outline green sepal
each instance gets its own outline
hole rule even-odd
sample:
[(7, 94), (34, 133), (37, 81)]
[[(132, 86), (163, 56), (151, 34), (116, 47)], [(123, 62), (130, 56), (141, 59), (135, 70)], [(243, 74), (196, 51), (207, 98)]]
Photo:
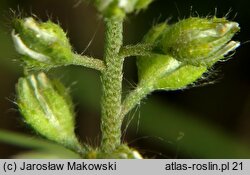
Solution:
[(191, 65), (183, 65), (175, 71), (170, 74), (169, 75), (162, 78), (157, 81), (154, 86), (155, 89), (172, 90), (184, 89), (185, 88), (189, 85), (197, 81), (198, 79), (202, 78), (202, 76), (206, 71), (207, 73), (207, 68), (204, 66), (199, 66), (199, 67)]
[(234, 41), (230, 41), (232, 38), (240, 29), (238, 23), (230, 21), (224, 18), (202, 18), (192, 17), (187, 19), (182, 20), (172, 25), (165, 30), (161, 39), (157, 44), (160, 50), (164, 53), (172, 56), (179, 61), (198, 66), (212, 66), (216, 62), (221, 59), (230, 52), (235, 50), (241, 43)]
[(197, 67), (197, 66), (183, 64), (172, 57), (171, 56), (163, 55), (158, 55), (160, 54), (149, 57), (139, 57), (137, 60), (138, 71), (139, 79), (139, 83), (141, 87), (149, 87), (153, 90), (175, 90), (182, 89), (189, 85), (190, 84), (194, 83), (197, 79), (201, 78), (203, 74), (207, 71), (207, 68), (204, 66)]
[(14, 29), (12, 32), (12, 38), (16, 49), (19, 54), (24, 55), (22, 57), (28, 68), (47, 69), (52, 67), (69, 63), (73, 59), (73, 55), (72, 48), (66, 35), (66, 34), (60, 26), (50, 21), (45, 22), (35, 21), (35, 19), (31, 17), (20, 19), (18, 18), (13, 20)]
[[(139, 82), (139, 86), (151, 90), (160, 90), (158, 89), (167, 90), (172, 90), (183, 89), (188, 85), (194, 82), (202, 76), (208, 69), (204, 66), (199, 67), (191, 65), (184, 64), (176, 59), (169, 55), (157, 54), (153, 54), (150, 56), (137, 57), (137, 62)], [(153, 44), (160, 40), (163, 34), (170, 27), (166, 23), (162, 23), (155, 26), (146, 34), (144, 38), (144, 42)]]
[(224, 58), (225, 55), (234, 50), (239, 46), (239, 42), (231, 41), (231, 39), (239, 29), (238, 24), (234, 22), (229, 21), (224, 18), (189, 18), (172, 25), (168, 25), (164, 23), (155, 26), (144, 36), (144, 43), (148, 43), (154, 46), (153, 52), (156, 53), (149, 56), (138, 57), (137, 62), (139, 81), (139, 86), (147, 89), (156, 90), (160, 89), (167, 90), (173, 90), (182, 89), (193, 83), (198, 79), (202, 77), (203, 73), (207, 72), (207, 69), (219, 60)]
[(24, 78), (20, 78), (16, 87), (17, 95), (17, 103), (20, 111), (24, 118), (25, 122), (31, 126), (37, 132), (50, 140), (54, 141), (74, 150), (80, 151), (80, 146), (74, 132), (74, 114), (72, 102), (68, 94), (68, 90), (58, 81), (52, 81), (48, 79), (44, 73), (40, 73), (36, 75), (30, 75)]

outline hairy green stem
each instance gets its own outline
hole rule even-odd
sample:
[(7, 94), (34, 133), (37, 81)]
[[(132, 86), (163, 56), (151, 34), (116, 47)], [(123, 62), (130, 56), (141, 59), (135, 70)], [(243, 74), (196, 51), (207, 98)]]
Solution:
[(124, 57), (137, 56), (150, 56), (152, 54), (153, 46), (154, 45), (146, 44), (141, 43), (141, 44), (132, 45), (128, 45), (121, 48), (120, 55)]
[(123, 74), (122, 71), (124, 58), (119, 55), (120, 49), (122, 45), (123, 19), (114, 17), (110, 18), (106, 18), (105, 21), (105, 28), (106, 26), (105, 35), (104, 60), (106, 68), (103, 72), (101, 78), (103, 86), (103, 91), (101, 103), (102, 113), (101, 122), (102, 138), (101, 143), (101, 147), (102, 151), (106, 152), (110, 152), (120, 145), (121, 135), (121, 129), (122, 121), (120, 116), (121, 108), (122, 81)]
[(102, 60), (97, 59), (83, 55), (74, 54), (74, 58), (72, 63), (70, 64), (74, 65), (78, 65), (94, 69), (101, 71), (103, 71), (105, 69), (105, 65)]
[(185, 64), (178, 62), (175, 64), (171, 64), (166, 68), (161, 70), (160, 68), (155, 75), (151, 75), (153, 76), (145, 82), (140, 82), (136, 88), (137, 89), (135, 89), (129, 93), (123, 101), (122, 104), (122, 110), (121, 114), (122, 120), (124, 119), (125, 115), (137, 105), (138, 105), (143, 98), (144, 98), (150, 93), (155, 90), (154, 86), (155, 80), (160, 79), (161, 77), (170, 75), (172, 73), (183, 66)]
[(140, 104), (141, 100), (144, 98), (154, 90), (152, 86), (143, 87), (142, 88), (139, 84), (136, 89), (135, 89), (131, 92), (130, 93), (124, 100), (122, 104), (122, 110), (121, 114), (122, 120), (125, 116), (125, 115), (137, 105)]

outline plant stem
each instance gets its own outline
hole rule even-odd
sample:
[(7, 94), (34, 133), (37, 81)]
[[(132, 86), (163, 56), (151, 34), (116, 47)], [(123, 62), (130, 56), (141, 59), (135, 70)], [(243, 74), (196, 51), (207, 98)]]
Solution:
[(77, 65), (78, 65), (94, 69), (101, 71), (103, 71), (105, 68), (105, 66), (102, 60), (97, 59), (83, 55), (81, 55), (75, 54), (74, 57), (73, 62), (70, 64)]
[(131, 92), (129, 94), (124, 100), (122, 104), (122, 110), (121, 114), (122, 118), (123, 119), (127, 113), (131, 110), (137, 105), (138, 105), (143, 98), (144, 98), (150, 93), (154, 90), (152, 86), (143, 87), (142, 88), (139, 84), (136, 89), (135, 89)]
[(135, 56), (150, 56), (152, 54), (153, 46), (154, 45), (146, 44), (141, 43), (141, 44), (132, 45), (128, 45), (121, 48), (120, 55), (124, 57)]
[(168, 67), (164, 67), (164, 69), (158, 69), (156, 73), (148, 78), (146, 81), (141, 81), (135, 89), (128, 94), (122, 103), (122, 109), (121, 116), (122, 120), (124, 119), (125, 115), (137, 105), (138, 105), (143, 98), (144, 98), (150, 93), (155, 90), (155, 89), (154, 85), (156, 81), (171, 74), (172, 73), (183, 66), (184, 66), (184, 64), (175, 60), (173, 61), (175, 62), (170, 63)]
[(101, 147), (102, 151), (106, 152), (110, 152), (120, 145), (121, 135), (121, 129), (122, 121), (120, 116), (121, 108), (122, 79), (123, 76), (122, 71), (124, 58), (119, 55), (120, 49), (122, 45), (123, 19), (121, 18), (114, 17), (110, 18), (105, 18), (105, 41), (104, 56), (104, 60), (106, 67), (102, 74), (101, 78), (103, 86), (103, 91), (101, 105), (102, 111), (101, 126), (102, 136)]

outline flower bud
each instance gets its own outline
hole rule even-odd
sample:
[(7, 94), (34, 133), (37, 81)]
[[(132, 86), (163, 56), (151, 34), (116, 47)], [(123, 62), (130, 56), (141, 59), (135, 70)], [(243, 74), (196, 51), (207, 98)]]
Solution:
[[(138, 57), (137, 62), (139, 81), (140, 86), (147, 89), (146, 91), (158, 90), (161, 89), (168, 90), (172, 90), (183, 89), (188, 85), (194, 82), (201, 77), (203, 73), (207, 71), (207, 68), (204, 66), (199, 66), (199, 67), (191, 65), (184, 65), (179, 61), (169, 55), (159, 54), (151, 54), (153, 55)], [(163, 23), (155, 26), (145, 35), (144, 40), (145, 43), (154, 43), (161, 38), (164, 31), (168, 30), (169, 26), (165, 23)]]
[(49, 68), (57, 65), (61, 65), (66, 63), (72, 60), (73, 56), (72, 49), (68, 39), (66, 35), (60, 26), (50, 21), (44, 22), (45, 23), (35, 21), (32, 17), (30, 17), (23, 19), (15, 19), (13, 23), (14, 25), (14, 29), (12, 32), (12, 38), (16, 49), (19, 54), (23, 55), (23, 59), (28, 67), (41, 68)]
[(142, 9), (144, 9), (154, 0), (94, 0), (94, 3), (98, 10), (105, 16), (111, 17), (112, 16), (124, 17), (127, 14), (125, 13), (130, 13), (136, 11), (138, 11)]
[(79, 144), (74, 133), (74, 117), (73, 106), (69, 96), (66, 89), (60, 82), (56, 81), (50, 81), (44, 73), (40, 73), (36, 75), (30, 75), (24, 78), (20, 78), (16, 87), (18, 97), (17, 102), (19, 109), (24, 118), (26, 123), (30, 125), (35, 131), (47, 138), (51, 140), (73, 149), (79, 149)]
[(142, 87), (147, 86), (148, 91), (160, 89), (171, 90), (181, 89), (194, 82), (198, 79), (202, 77), (203, 73), (205, 73), (209, 67), (222, 58), (231, 51), (235, 50), (239, 46), (239, 42), (230, 41), (236, 32), (239, 31), (239, 25), (235, 22), (230, 22), (223, 18), (214, 18), (210, 19), (204, 18), (190, 18), (181, 21), (171, 26), (167, 26), (167, 24), (160, 24), (152, 28), (144, 38), (144, 43), (150, 43), (155, 46), (155, 54), (145, 57), (139, 57), (137, 61), (139, 80)]
[(160, 41), (158, 41), (158, 46), (163, 53), (173, 56), (176, 59), (182, 62), (189, 64), (198, 66), (200, 65), (211, 66), (217, 61), (221, 59), (230, 52), (235, 50), (240, 44), (240, 42), (230, 41), (235, 34), (240, 29), (238, 23), (229, 21), (224, 18), (190, 18), (182, 20), (165, 30)]

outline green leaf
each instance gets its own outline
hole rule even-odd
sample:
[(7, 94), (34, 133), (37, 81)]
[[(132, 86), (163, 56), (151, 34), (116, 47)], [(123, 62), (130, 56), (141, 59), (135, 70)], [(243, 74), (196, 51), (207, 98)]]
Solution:
[(3, 142), (9, 144), (18, 146), (35, 150), (39, 151), (38, 152), (43, 151), (49, 154), (59, 155), (63, 157), (61, 158), (80, 158), (80, 156), (74, 152), (62, 146), (55, 143), (53, 143), (43, 139), (34, 138), (33, 136), (29, 136), (22, 134), (15, 133), (8, 131), (0, 130), (0, 142)]

